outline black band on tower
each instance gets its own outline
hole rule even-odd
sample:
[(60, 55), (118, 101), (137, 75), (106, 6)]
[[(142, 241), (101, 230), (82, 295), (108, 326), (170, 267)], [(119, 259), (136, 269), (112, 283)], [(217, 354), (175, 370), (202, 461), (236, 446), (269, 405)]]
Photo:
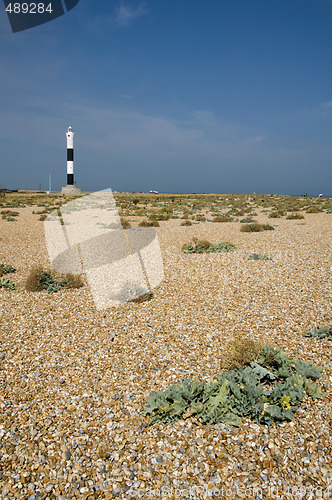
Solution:
[(74, 161), (74, 150), (72, 149), (67, 149), (67, 161)]
[(74, 175), (72, 174), (67, 174), (67, 185), (73, 185), (74, 183)]

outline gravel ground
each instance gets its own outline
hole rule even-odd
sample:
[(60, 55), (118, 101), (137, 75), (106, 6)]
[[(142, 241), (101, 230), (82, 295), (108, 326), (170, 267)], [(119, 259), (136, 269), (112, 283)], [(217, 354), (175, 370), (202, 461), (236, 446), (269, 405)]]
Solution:
[[(332, 498), (331, 437), (331, 391), (332, 375), (331, 342), (303, 337), (309, 328), (331, 323), (331, 214), (305, 214), (305, 221), (277, 219), (275, 230), (258, 233), (241, 233), (239, 223), (202, 223), (188, 227), (180, 227), (181, 220), (162, 221), (157, 229), (164, 261), (165, 279), (151, 300), (140, 304), (128, 303), (115, 308), (97, 312), (87, 286), (78, 290), (62, 290), (55, 294), (25, 292), (24, 285), (29, 269), (37, 264), (48, 265), (43, 226), (29, 208), (20, 209), (17, 222), (0, 221), (0, 262), (17, 267), (17, 273), (8, 276), (16, 283), (16, 291), (0, 289), (0, 498), (57, 499), (159, 498), (161, 487), (165, 498), (205, 498), (211, 495), (222, 498)], [(304, 402), (292, 422), (265, 427), (245, 420), (241, 430), (222, 425), (208, 426), (193, 419), (181, 420), (173, 425), (159, 424), (149, 427), (142, 415), (145, 400), (153, 390), (163, 389), (187, 376), (210, 381), (220, 370), (220, 363), (227, 343), (238, 331), (283, 348), (290, 356), (310, 361), (325, 368), (319, 384), (325, 395), (325, 400)], [(234, 243), (237, 251), (226, 254), (185, 255), (179, 250), (194, 235), (216, 243), (227, 240)], [(269, 255), (273, 260), (253, 261), (247, 257), (253, 252)], [(272, 223), (261, 213), (255, 220)]]

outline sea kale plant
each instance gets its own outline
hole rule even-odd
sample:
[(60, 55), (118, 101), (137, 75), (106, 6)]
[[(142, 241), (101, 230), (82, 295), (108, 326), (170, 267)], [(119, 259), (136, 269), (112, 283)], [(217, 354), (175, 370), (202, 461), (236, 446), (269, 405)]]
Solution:
[(57, 292), (62, 288), (79, 288), (83, 286), (83, 282), (81, 276), (76, 274), (68, 273), (61, 275), (60, 274), (58, 279), (55, 275), (48, 271), (43, 270), (41, 267), (36, 267), (31, 269), (27, 278), (26, 283), (26, 290), (34, 292), (45, 290), (49, 293), (53, 293)]
[(261, 224), (257, 223), (253, 222), (255, 223), (244, 224), (241, 226), (240, 231), (243, 232), (260, 232), (268, 230), (274, 230), (274, 227), (268, 224)]
[(305, 337), (311, 337), (320, 339), (327, 338), (328, 340), (332, 340), (332, 324), (329, 326), (324, 326), (316, 328), (312, 328), (310, 331), (305, 334)]
[(4, 288), (13, 290), (15, 289), (15, 285), (11, 280), (7, 278), (3, 278), (0, 282), (0, 288)]
[(205, 253), (226, 252), (230, 252), (236, 249), (233, 243), (227, 242), (222, 242), (218, 244), (212, 244), (206, 240), (198, 240), (197, 238), (193, 238), (191, 242), (182, 246), (182, 251), (187, 254), (192, 253)]
[(295, 412), (307, 395), (314, 399), (322, 399), (323, 395), (315, 382), (321, 377), (322, 369), (313, 365), (308, 362), (289, 358), (284, 351), (265, 346), (255, 361), (244, 367), (238, 367), (217, 376), (216, 380), (206, 383), (191, 379), (183, 379), (182, 384), (171, 385), (166, 391), (153, 392), (147, 399), (145, 411), (145, 415), (150, 417), (149, 421), (150, 425), (160, 422), (172, 423), (181, 418), (185, 419), (194, 416), (203, 423), (213, 424), (222, 423), (240, 427), (242, 423), (242, 418), (250, 418), (258, 424), (270, 425), (276, 421), (292, 420)]
[(250, 255), (249, 255), (248, 259), (251, 260), (271, 260), (271, 258), (263, 254), (260, 254), (254, 253)]
[(9, 265), (0, 264), (0, 277), (4, 275), (5, 274), (12, 273), (16, 272), (16, 269), (13, 267)]

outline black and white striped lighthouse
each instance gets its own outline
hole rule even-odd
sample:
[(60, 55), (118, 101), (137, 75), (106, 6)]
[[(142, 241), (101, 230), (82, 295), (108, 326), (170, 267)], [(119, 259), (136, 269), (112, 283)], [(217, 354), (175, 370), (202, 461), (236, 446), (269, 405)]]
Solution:
[(83, 192), (74, 185), (74, 149), (73, 145), (74, 139), (74, 133), (70, 125), (66, 133), (67, 143), (67, 185), (62, 187), (62, 194), (67, 194), (69, 195)]
[(67, 143), (67, 185), (73, 185), (74, 183), (74, 172), (73, 168), (74, 162), (74, 151), (73, 147), (74, 133), (71, 126), (69, 126), (67, 132), (66, 131)]

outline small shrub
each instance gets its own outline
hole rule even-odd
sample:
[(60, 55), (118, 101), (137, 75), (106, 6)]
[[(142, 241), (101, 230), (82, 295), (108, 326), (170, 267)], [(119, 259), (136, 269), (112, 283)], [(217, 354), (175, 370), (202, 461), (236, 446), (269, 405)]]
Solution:
[(240, 222), (241, 223), (256, 223), (258, 222), (253, 219), (249, 218), (243, 218), (245, 219), (241, 219)]
[(254, 254), (249, 255), (248, 259), (251, 260), (271, 260), (271, 258), (267, 256), (266, 255), (253, 253)]
[(2, 219), (5, 219), (9, 217), (17, 217), (19, 214), (19, 212), (10, 210), (2, 210), (1, 213)]
[(233, 243), (229, 242), (222, 242), (218, 244), (211, 244), (211, 245), (208, 250), (210, 252), (230, 252), (235, 250), (236, 248)]
[(289, 214), (286, 218), (288, 220), (293, 220), (304, 219), (305, 217), (301, 214), (295, 213), (291, 213), (293, 214)]
[(322, 210), (317, 207), (309, 207), (306, 211), (306, 213), (317, 213), (322, 212), (320, 211)]
[(251, 223), (249, 224), (245, 224), (241, 226), (240, 231), (243, 232), (261, 232), (267, 230), (274, 230), (274, 227), (268, 224)]
[(142, 220), (138, 225), (138, 226), (143, 227), (160, 227), (160, 225), (158, 221), (156, 220), (152, 220), (148, 221), (146, 220)]
[(215, 216), (212, 220), (212, 222), (218, 223), (227, 222), (231, 222), (231, 218), (225, 215), (220, 215), (222, 216)]
[(295, 206), (288, 206), (287, 209), (288, 212), (297, 212), (301, 210), (299, 207)]
[(160, 213), (156, 214), (153, 214), (149, 216), (149, 218), (150, 220), (165, 221), (170, 219), (171, 218), (171, 214), (164, 213)]
[(41, 216), (40, 214), (39, 221), (45, 221), (47, 217), (47, 214), (42, 214)]
[(68, 288), (79, 288), (83, 286), (83, 282), (81, 276), (76, 274), (68, 273), (63, 275), (59, 275), (59, 279), (54, 275), (51, 272), (43, 270), (41, 267), (33, 267), (30, 271), (26, 281), (25, 287), (27, 291), (35, 292), (45, 290), (49, 293), (54, 293), (58, 291), (63, 287)]
[(212, 244), (206, 240), (198, 240), (197, 238), (193, 238), (191, 242), (182, 246), (182, 251), (187, 254), (192, 253), (206, 253), (227, 252), (234, 251), (235, 247), (233, 243), (227, 242), (222, 242), (218, 244)]
[(271, 211), (271, 212), (268, 216), (268, 218), (281, 218), (284, 214), (285, 216), (285, 212), (281, 211), (277, 210), (279, 211)]
[(221, 362), (222, 369), (231, 370), (237, 367), (244, 367), (252, 362), (256, 361), (263, 347), (262, 343), (254, 340), (246, 336), (242, 335), (238, 335), (228, 343), (226, 349), (226, 353), (223, 358)]
[(182, 221), (180, 224), (180, 226), (191, 226), (192, 224), (193, 223), (189, 220), (184, 220), (186, 221)]
[(206, 220), (205, 216), (199, 215), (198, 214), (195, 218), (195, 220), (201, 222), (205, 222)]

